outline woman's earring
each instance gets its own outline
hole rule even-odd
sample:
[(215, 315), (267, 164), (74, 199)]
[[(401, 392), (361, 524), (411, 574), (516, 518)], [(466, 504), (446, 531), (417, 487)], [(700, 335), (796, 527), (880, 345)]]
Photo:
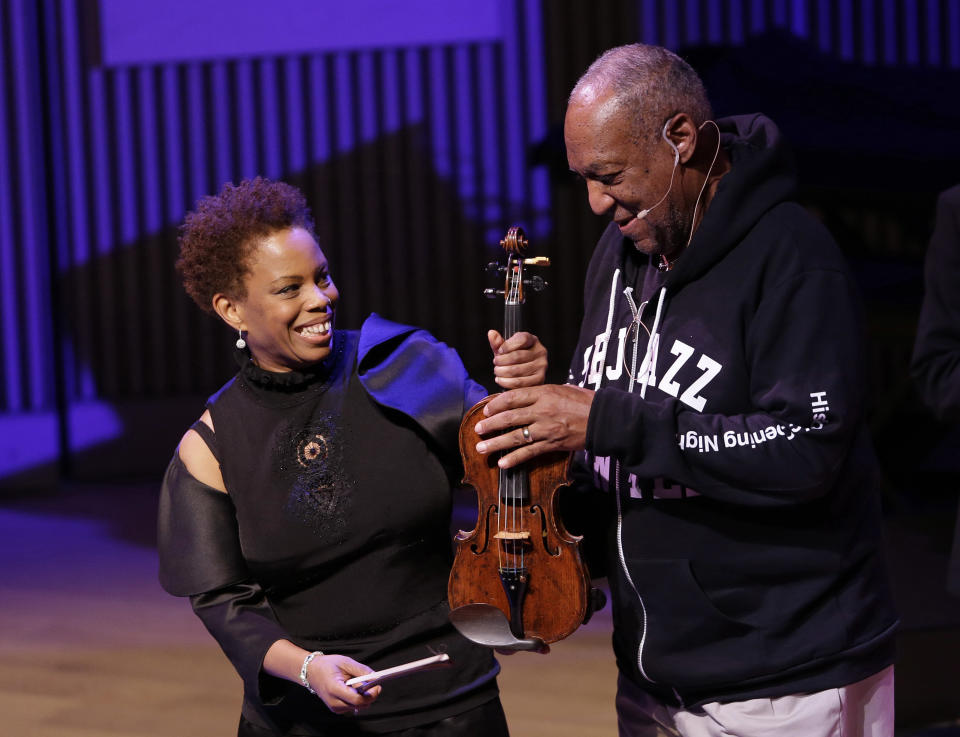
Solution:
[(241, 350), (245, 348), (247, 344), (243, 337), (243, 331), (238, 329), (238, 334), (239, 336), (235, 344), (237, 349)]

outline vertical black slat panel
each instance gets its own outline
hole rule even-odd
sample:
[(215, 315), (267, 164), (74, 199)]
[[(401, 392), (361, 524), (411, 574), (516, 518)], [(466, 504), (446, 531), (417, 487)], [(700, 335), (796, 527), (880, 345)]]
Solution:
[[(339, 253), (336, 241), (337, 235), (333, 177), (331, 163), (334, 149), (333, 130), (333, 108), (330, 103), (331, 95), (329, 84), (331, 78), (328, 57), (316, 55), (305, 60), (305, 93), (308, 101), (307, 110), (308, 131), (307, 144), (307, 156), (310, 163), (310, 184), (307, 193), (313, 207), (320, 244), (330, 262), (331, 272), (336, 284), (341, 285), (341, 271), (342, 265), (338, 259)], [(346, 325), (338, 322), (342, 328)]]
[(14, 145), (12, 112), (15, 108), (10, 79), (13, 62), (9, 36), (10, 30), (8, 3), (0, 3), (0, 126), (0, 221), (0, 388), (0, 411), (16, 411), (21, 404), (18, 398), (21, 380), (17, 358), (16, 308), (14, 302), (16, 294), (14, 286), (16, 282), (13, 265), (14, 249), (13, 217), (15, 210), (12, 181), (11, 158)]
[(841, 12), (843, 16), (838, 24), (841, 28), (840, 55), (844, 60), (861, 62), (865, 59), (862, 29), (863, 23), (862, 9), (856, 0), (845, 0), (843, 8)]
[(588, 45), (582, 42), (577, 54), (570, 54), (568, 44), (578, 36), (565, 21), (562, 13), (544, 12), (544, 46), (547, 51), (546, 82), (548, 121), (555, 139), (548, 142), (544, 154), (551, 171), (551, 208), (554, 231), (551, 253), (552, 265), (549, 270), (550, 301), (559, 305), (557, 320), (538, 327), (537, 333), (549, 351), (549, 381), (564, 382), (570, 358), (562, 331), (574, 331), (582, 312), (582, 276), (576, 266), (575, 250), (582, 245), (578, 229), (585, 219), (584, 215), (576, 216), (577, 210), (583, 206), (583, 189), (568, 171), (562, 143), (563, 120), (571, 87), (588, 65)]
[[(518, 128), (519, 149), (512, 153), (518, 157), (519, 170), (522, 174), (521, 185), (517, 190), (520, 206), (515, 208), (517, 221), (526, 226), (528, 235), (532, 238), (530, 255), (546, 255), (545, 244), (537, 241), (535, 231), (531, 228), (537, 223), (534, 170), (530, 163), (530, 156), (534, 142), (530, 129), (533, 122), (532, 110), (536, 107), (529, 97), (534, 94), (539, 94), (539, 90), (532, 89), (528, 75), (527, 43), (528, 35), (527, 8), (524, 0), (517, 0), (514, 6), (513, 25), (514, 46), (517, 52), (516, 59), (511, 59), (509, 49), (505, 49), (507, 62), (515, 65), (514, 70), (507, 72), (516, 76), (517, 82), (514, 92), (516, 99), (507, 98), (506, 103), (512, 111), (511, 116)], [(544, 318), (547, 313), (546, 309), (553, 295), (529, 292), (527, 296), (525, 312), (527, 328), (537, 334), (543, 334), (550, 324)]]
[[(510, 106), (515, 107), (519, 131), (520, 149), (517, 153), (521, 158), (522, 171), (523, 173), (519, 217), (523, 222), (531, 222), (531, 215), (530, 211), (532, 188), (531, 169), (525, 160), (530, 148), (531, 142), (528, 132), (531, 107), (529, 103), (529, 97), (530, 91), (527, 78), (523, 72), (525, 67), (524, 60), (524, 45), (518, 44), (517, 72), (518, 71), (517, 99), (509, 101)], [(526, 39), (526, 20), (522, 0), (517, 0), (514, 7), (514, 24), (516, 39)]]
[(114, 137), (109, 113), (111, 73), (100, 68), (89, 71), (88, 100), (90, 163), (92, 202), (91, 214), (94, 225), (94, 250), (92, 256), (93, 295), (96, 308), (94, 317), (95, 326), (90, 365), (98, 381), (98, 395), (111, 398), (119, 395), (119, 377), (123, 370), (117, 342), (119, 306), (116, 294), (117, 275), (115, 262), (110, 257), (113, 250), (113, 210), (111, 203), (114, 179), (109, 141)]
[(506, 167), (504, 162), (502, 130), (505, 122), (512, 117), (510, 106), (500, 93), (502, 85), (499, 57), (503, 43), (491, 42), (478, 45), (472, 52), (472, 85), (475, 90), (476, 105), (473, 111), (473, 124), (476, 132), (473, 155), (477, 162), (475, 181), (476, 199), (477, 242), (471, 262), (464, 266), (464, 296), (467, 306), (467, 313), (472, 319), (467, 340), (472, 350), (480, 356), (472, 370), (476, 379), (493, 387), (489, 353), (485, 333), (490, 328), (501, 329), (503, 309), (482, 296), (485, 288), (502, 288), (502, 279), (486, 273), (485, 266), (493, 260), (503, 261), (503, 253), (497, 244), (507, 228), (504, 184)]
[(455, 99), (457, 123), (457, 158), (460, 163), (457, 188), (462, 202), (460, 236), (452, 251), (454, 271), (448, 277), (457, 298), (458, 322), (453, 338), (456, 346), (478, 375), (485, 377), (489, 375), (489, 353), (484, 336), (486, 328), (480, 309), (482, 297), (482, 267), (485, 261), (484, 227), (485, 223), (483, 179), (484, 160), (480, 124), (479, 104), (481, 97), (478, 76), (476, 47), (466, 45), (455, 50)]
[(91, 256), (91, 244), (88, 214), (88, 193), (86, 185), (86, 163), (84, 141), (84, 101), (83, 68), (80, 57), (79, 28), (74, 12), (74, 3), (61, 2), (58, 21), (60, 40), (60, 69), (62, 109), (61, 127), (64, 143), (62, 158), (61, 180), (66, 192), (62, 211), (58, 213), (58, 237), (65, 247), (59, 271), (52, 286), (59, 292), (63, 319), (69, 327), (69, 332), (58, 339), (64, 346), (64, 394), (67, 401), (87, 399), (95, 396), (91, 373), (85, 369), (91, 349), (92, 317), (89, 263)]
[(256, 158), (256, 164), (252, 171), (252, 175), (268, 176), (268, 170), (267, 153), (265, 149), (265, 112), (262, 108), (263, 93), (262, 84), (262, 59), (257, 58), (249, 61), (250, 77), (250, 90), (251, 113), (250, 118), (253, 123), (251, 130), (253, 137), (253, 148)]
[(687, 43), (705, 43), (707, 40), (707, 27), (708, 21), (703, 3), (698, 0), (687, 0), (682, 9), (682, 15), (683, 37), (687, 39)]
[[(212, 102), (203, 65), (195, 61), (185, 65), (183, 71), (185, 84), (182, 89), (186, 94), (183, 102), (186, 107), (184, 119), (188, 124), (185, 140), (187, 157), (184, 173), (189, 182), (190, 199), (188, 207), (192, 209), (200, 198), (214, 193), (220, 189), (214, 180), (215, 151), (209, 145), (211, 138), (210, 130), (213, 125), (211, 110)], [(196, 370), (198, 379), (204, 387), (216, 386), (225, 378), (218, 369), (223, 363), (225, 355), (229, 355), (231, 343), (218, 323), (219, 318), (201, 320), (197, 321), (197, 341), (194, 348), (194, 356), (198, 363)]]
[(208, 130), (208, 146), (213, 159), (212, 191), (219, 192), (225, 183), (234, 181), (236, 164), (234, 156), (234, 133), (232, 112), (234, 105), (228, 62), (221, 60), (210, 63), (207, 69), (207, 86), (211, 108), (211, 118)]
[(50, 315), (46, 297), (49, 292), (47, 251), (49, 244), (44, 214), (46, 206), (43, 177), (46, 158), (43, 146), (44, 108), (40, 62), (38, 10), (34, 2), (11, 2), (5, 24), (9, 29), (7, 39), (9, 52), (5, 84), (9, 90), (11, 105), (8, 123), (12, 123), (14, 133), (8, 149), (7, 164), (10, 168), (12, 219), (12, 264), (9, 258), (4, 266), (12, 269), (16, 299), (12, 300), (13, 315), (4, 317), (7, 327), (15, 336), (13, 352), (4, 357), (19, 389), (12, 395), (17, 409), (48, 409), (53, 406), (52, 369), (46, 348), (51, 338), (49, 326)]
[(168, 218), (170, 189), (168, 185), (169, 172), (167, 167), (168, 145), (165, 134), (167, 126), (167, 113), (164, 102), (164, 78), (162, 68), (156, 65), (145, 65), (139, 69), (139, 88), (141, 115), (144, 127), (141, 136), (141, 147), (144, 163), (145, 189), (143, 208), (152, 234), (149, 238), (151, 281), (150, 312), (156, 315), (156, 334), (151, 340), (156, 361), (154, 386), (157, 393), (163, 395), (174, 395), (186, 390), (181, 382), (182, 370), (177, 350), (180, 341), (185, 298), (174, 269), (176, 228)]
[(26, 379), (21, 359), (21, 321), (17, 286), (20, 280), (17, 265), (17, 222), (21, 212), (18, 200), (18, 187), (14, 187), (18, 136), (18, 129), (15, 112), (20, 108), (14, 76), (16, 64), (14, 29), (12, 17), (20, 9), (3, 2), (0, 6), (0, 42), (2, 57), (0, 84), (3, 118), (3, 139), (0, 143), (0, 203), (0, 307), (0, 354), (4, 392), (1, 407), (9, 411), (22, 411), (26, 405), (24, 388)]
[(307, 176), (307, 154), (306, 129), (309, 123), (304, 112), (308, 102), (302, 94), (303, 86), (301, 57), (289, 56), (282, 59), (279, 70), (280, 78), (278, 85), (278, 107), (281, 112), (282, 124), (281, 136), (282, 156), (282, 169), (286, 181), (299, 188), (308, 196), (306, 188)]
[(661, 2), (659, 13), (659, 37), (656, 42), (669, 48), (679, 48), (682, 43), (682, 29), (680, 19), (680, 6), (677, 1), (665, 3)]
[(40, 65), (43, 77), (42, 90), (45, 102), (44, 129), (44, 146), (46, 153), (44, 161), (46, 233), (50, 234), (47, 262), (47, 304), (43, 320), (52, 338), (45, 348), (51, 371), (48, 390), (57, 416), (57, 430), (59, 453), (59, 466), (61, 473), (69, 473), (69, 455), (63, 451), (70, 447), (68, 415), (68, 377), (71, 373), (72, 356), (66, 354), (66, 344), (61, 337), (72, 332), (72, 322), (66, 312), (63, 292), (60, 286), (61, 274), (69, 262), (70, 244), (62, 225), (67, 206), (63, 97), (60, 22), (55, 0), (44, 0), (41, 6)]
[(177, 294), (173, 280), (173, 263), (166, 241), (169, 235), (164, 229), (161, 167), (161, 152), (158, 145), (161, 121), (156, 104), (157, 100), (156, 76), (150, 67), (140, 67), (136, 72), (137, 123), (136, 127), (140, 180), (138, 189), (143, 251), (140, 278), (144, 316), (144, 364), (146, 393), (155, 396), (171, 389), (172, 383), (167, 358), (172, 347), (168, 303)]
[(724, 41), (727, 37), (724, 33), (725, 9), (722, 4), (707, 2), (701, 2), (699, 12), (704, 41), (713, 44), (718, 44)]
[(237, 178), (242, 179), (252, 178), (261, 173), (261, 165), (258, 142), (259, 130), (255, 84), (254, 63), (248, 59), (239, 59), (232, 63), (234, 74), (236, 105), (234, 118), (237, 146), (236, 158), (238, 171)]
[(949, 66), (954, 69), (960, 68), (960, 3), (952, 2), (947, 7), (945, 11), (946, 19), (942, 27), (948, 35), (948, 53), (947, 58)]
[[(493, 57), (488, 44), (474, 45), (467, 50), (470, 99), (473, 104), (469, 112), (472, 135), (468, 143), (473, 166), (471, 186), (474, 194), (469, 216), (475, 225), (470, 229), (471, 241), (469, 256), (462, 269), (461, 295), (465, 303), (463, 329), (466, 335), (462, 349), (465, 354), (470, 346), (477, 346), (480, 355), (487, 356), (485, 333), (491, 326), (484, 318), (482, 306), (486, 278), (482, 267), (489, 263), (488, 252), (493, 244), (488, 243), (491, 219), (487, 201), (488, 193), (494, 188), (487, 178), (500, 167), (488, 167), (490, 158), (499, 163), (500, 158), (496, 149), (487, 148), (496, 140), (486, 129), (486, 121), (492, 118), (495, 122), (500, 117), (487, 115), (486, 105), (493, 102), (485, 99), (486, 83), (494, 73)], [(490, 374), (479, 374), (484, 380)]]
[(381, 204), (373, 218), (381, 225), (379, 254), (383, 265), (384, 314), (400, 321), (411, 322), (415, 274), (424, 274), (424, 269), (410, 258), (411, 230), (403, 193), (410, 186), (404, 153), (404, 125), (406, 113), (402, 51), (384, 50), (378, 54), (377, 98), (384, 101), (379, 112), (379, 127), (386, 132), (381, 138)]
[(351, 295), (358, 324), (372, 308), (391, 316), (388, 302), (390, 286), (387, 279), (385, 251), (391, 247), (388, 230), (384, 227), (382, 186), (384, 178), (383, 162), (379, 152), (381, 129), (379, 125), (381, 97), (376, 94), (379, 84), (375, 52), (361, 51), (353, 55), (353, 74), (351, 93), (354, 104), (354, 149), (349, 156), (356, 159), (360, 174), (357, 178), (357, 238), (362, 261), (355, 265), (360, 291)]
[(279, 104), (281, 83), (279, 71), (280, 65), (276, 58), (270, 57), (258, 60), (257, 85), (257, 108), (261, 122), (260, 138), (262, 157), (260, 173), (271, 179), (279, 179), (283, 170), (282, 112)]
[(937, 25), (938, 15), (936, 5), (929, 0), (921, 0), (918, 10), (918, 30), (920, 54), (920, 63), (926, 66), (938, 66), (940, 50), (938, 29)]
[[(441, 278), (444, 273), (439, 257), (441, 251), (452, 246), (449, 239), (451, 214), (442, 197), (445, 191), (449, 192), (449, 185), (441, 177), (449, 177), (449, 157), (438, 155), (438, 145), (449, 146), (449, 134), (443, 102), (443, 87), (436, 82), (438, 67), (442, 74), (443, 50), (436, 48), (426, 48), (421, 56), (420, 83), (424, 135), (420, 174), (422, 183), (421, 200), (411, 202), (412, 208), (420, 213), (423, 224), (423, 235), (417, 248), (419, 262), (427, 264), (428, 273)], [(437, 278), (430, 281), (429, 292), (419, 287), (415, 316), (425, 326), (444, 338), (441, 327), (443, 316), (438, 315), (436, 320), (422, 321), (422, 317), (430, 314), (432, 304), (447, 314), (451, 308), (445, 302), (446, 296), (441, 280)], [(448, 169), (445, 173), (440, 171), (444, 166)]]
[[(175, 181), (182, 200), (176, 210), (169, 213), (174, 222), (181, 223), (186, 212), (194, 209), (199, 198), (210, 193), (204, 173), (206, 143), (206, 133), (204, 129), (202, 109), (204, 104), (195, 61), (182, 64), (170, 65), (175, 73), (177, 82), (175, 96), (166, 103), (175, 107), (175, 123), (179, 130), (177, 152), (180, 159), (175, 163), (169, 162), (175, 169), (171, 174), (171, 181)], [(206, 338), (210, 323), (208, 317), (200, 317), (190, 310), (187, 325), (188, 342), (186, 346), (191, 365), (190, 370), (191, 380), (202, 386), (212, 386), (209, 364), (210, 347)]]
[[(201, 79), (201, 92), (204, 102), (202, 126), (206, 148), (205, 157), (209, 163), (205, 172), (206, 190), (203, 195), (217, 194), (227, 182), (239, 181), (238, 162), (233, 158), (236, 133), (235, 123), (230, 114), (233, 105), (232, 94), (235, 89), (230, 83), (229, 62), (219, 60), (204, 64)], [(232, 357), (236, 337), (217, 315), (205, 314), (197, 323), (200, 334), (203, 360), (209, 368), (199, 389), (205, 392), (220, 385), (237, 370)]]
[[(438, 186), (435, 190), (437, 222), (434, 259), (439, 275), (457, 274), (457, 251), (461, 248), (465, 226), (462, 203), (458, 189), (461, 163), (457, 156), (460, 135), (454, 102), (456, 93), (456, 75), (453, 47), (445, 46), (435, 56), (433, 99), (438, 115), (436, 132), (442, 126), (446, 130), (436, 139), (445, 141), (446, 151), (442, 154), (446, 161), (445, 171), (438, 172)], [(463, 301), (461, 291), (452, 279), (441, 279), (431, 285), (437, 299), (433, 306), (441, 312), (426, 324), (436, 324), (436, 330), (443, 340), (456, 344)], [(431, 316), (424, 315), (424, 321)]]
[(509, 110), (509, 122), (504, 127), (504, 139), (505, 147), (503, 151), (504, 166), (507, 171), (506, 190), (508, 206), (507, 217), (511, 223), (521, 222), (525, 224), (529, 192), (527, 170), (524, 159), (526, 138), (524, 129), (526, 118), (524, 114), (525, 104), (523, 98), (523, 71), (522, 58), (525, 51), (517, 39), (519, 1), (510, 3), (511, 13), (511, 25), (514, 35), (503, 43), (502, 68), (504, 94), (503, 99), (505, 108)]
[(937, 7), (929, 0), (920, 0), (917, 20), (920, 49), (920, 63), (925, 66), (940, 66), (940, 35), (937, 23)]
[[(180, 222), (187, 207), (188, 194), (184, 173), (185, 160), (184, 143), (184, 127), (180, 102), (181, 96), (181, 83), (179, 69), (171, 64), (159, 68), (161, 89), (162, 128), (161, 140), (163, 155), (163, 187), (166, 223), (172, 224)], [(177, 358), (175, 386), (186, 392), (190, 391), (199, 386), (196, 367), (197, 359), (194, 349), (195, 324), (205, 319), (184, 297), (181, 289), (174, 298), (171, 294), (170, 305), (174, 321), (173, 354)]]
[[(432, 81), (432, 70), (436, 50), (425, 48), (417, 56), (416, 80), (421, 108), (421, 131), (414, 173), (418, 186), (419, 198), (413, 196), (410, 201), (411, 212), (415, 213), (417, 238), (414, 247), (418, 263), (425, 264), (429, 273), (435, 275), (442, 274), (435, 259), (438, 250), (449, 246), (441, 237), (440, 222), (449, 215), (438, 200), (438, 191), (441, 187), (437, 177), (435, 143), (437, 139), (435, 118), (439, 103)], [(435, 304), (446, 310), (441, 294), (432, 288), (432, 281), (430, 292), (418, 287), (414, 315), (418, 316), (429, 314), (431, 305)], [(436, 332), (436, 324), (425, 324)]]
[(898, 25), (898, 3), (894, 0), (881, 0), (882, 12), (881, 19), (881, 27), (883, 31), (883, 64), (887, 66), (894, 66), (900, 61), (900, 55)]
[(83, 66), (80, 22), (76, 14), (76, 3), (64, 0), (62, 6), (64, 11), (63, 36), (67, 43), (64, 50), (65, 87), (67, 94), (68, 155), (70, 163), (70, 229), (73, 241), (72, 268), (69, 278), (65, 281), (64, 293), (71, 300), (70, 309), (74, 322), (76, 399), (91, 400), (97, 396), (99, 384), (93, 369), (98, 344), (98, 311), (95, 267), (98, 255), (96, 232), (96, 221), (92, 214), (96, 197), (92, 186), (95, 180), (91, 170), (93, 138), (88, 124), (90, 107), (89, 74)]
[(469, 160), (468, 148), (471, 131), (464, 118), (469, 115), (471, 90), (465, 75), (464, 46), (447, 45), (443, 50), (441, 75), (435, 77), (435, 102), (444, 109), (445, 136), (447, 143), (447, 172), (438, 177), (438, 192), (442, 206), (448, 215), (443, 224), (445, 228), (437, 243), (436, 261), (440, 277), (451, 276), (442, 280), (438, 287), (441, 297), (434, 309), (443, 304), (443, 319), (438, 328), (445, 340), (462, 347), (467, 339), (462, 325), (466, 305), (474, 306), (475, 302), (467, 297), (461, 284), (455, 284), (462, 272), (461, 267), (470, 260), (469, 254), (474, 246), (471, 230), (471, 223), (467, 213), (469, 206), (469, 188), (466, 184), (473, 162)]
[(909, 39), (911, 31), (910, 22), (911, 14), (911, 9), (914, 3), (906, 0), (896, 0), (895, 5), (895, 18), (897, 53), (897, 61), (899, 65), (906, 66), (909, 64), (908, 53)]
[[(493, 49), (493, 67), (491, 71), (494, 96), (498, 109), (497, 121), (494, 128), (494, 145), (499, 163), (497, 168), (494, 189), (498, 195), (498, 208), (499, 216), (498, 231), (506, 232), (507, 228), (513, 224), (510, 209), (508, 180), (509, 172), (506, 160), (507, 152), (506, 129), (505, 119), (511, 115), (507, 100), (504, 79), (504, 49), (502, 44), (496, 44)], [(498, 246), (495, 233), (492, 242), (493, 257), (502, 262), (503, 251)]]
[[(741, 39), (745, 39), (750, 35), (749, 6), (748, 4), (749, 0), (739, 0), (735, 9), (737, 26), (740, 32)], [(811, 4), (816, 0), (810, 0)]]
[(135, 154), (136, 116), (132, 74), (128, 67), (115, 70), (112, 102), (111, 106), (114, 118), (113, 159), (116, 163), (116, 182), (113, 217), (115, 230), (113, 258), (119, 262), (118, 294), (121, 313), (119, 319), (123, 329), (112, 338), (122, 342), (116, 352), (125, 357), (126, 371), (120, 376), (121, 382), (120, 391), (123, 396), (139, 396), (144, 393), (146, 382), (145, 378), (144, 341), (147, 325), (143, 295), (147, 276), (144, 272), (143, 260), (142, 225), (137, 205), (137, 197), (142, 188)]
[(649, 44), (656, 43), (660, 36), (659, 28), (660, 4), (659, 0), (653, 0), (647, 1), (641, 0), (637, 0), (638, 9), (636, 41)]
[(858, 59), (868, 66), (873, 66), (879, 57), (877, 20), (876, 13), (876, 0), (858, 0), (857, 5), (859, 23), (856, 33), (858, 41)]
[[(404, 151), (404, 169), (407, 181), (401, 192), (408, 239), (406, 251), (407, 260), (419, 271), (432, 275), (437, 273), (431, 258), (436, 246), (432, 239), (430, 226), (431, 220), (432, 192), (429, 115), (431, 98), (429, 93), (428, 54), (427, 49), (407, 49), (402, 54), (403, 106), (406, 116)], [(419, 283), (412, 287), (408, 308), (411, 319), (427, 312), (431, 296)]]
[(334, 248), (341, 292), (340, 327), (358, 328), (365, 313), (364, 303), (363, 282), (361, 272), (365, 258), (361, 236), (362, 203), (360, 198), (362, 173), (356, 164), (357, 124), (356, 97), (354, 93), (355, 65), (351, 54), (341, 52), (334, 55), (329, 70), (328, 87), (329, 99), (328, 103), (335, 114), (333, 121), (333, 186), (336, 192), (334, 232)]
[(476, 305), (475, 296), (467, 293), (467, 283), (463, 280), (467, 267), (476, 267), (480, 259), (472, 256), (477, 250), (476, 222), (472, 215), (475, 198), (473, 190), (473, 170), (477, 163), (472, 153), (474, 130), (471, 124), (471, 109), (477, 97), (470, 79), (468, 45), (448, 46), (446, 57), (445, 105), (449, 112), (450, 150), (453, 167), (449, 190), (452, 195), (453, 230), (447, 243), (440, 247), (441, 273), (444, 277), (442, 288), (446, 295), (444, 303), (452, 311), (447, 322), (445, 338), (469, 354), (476, 333), (471, 333), (466, 323), (469, 307)]
[(544, 10), (543, 15), (543, 24), (545, 40), (544, 47), (546, 51), (545, 65), (546, 73), (547, 113), (549, 125), (558, 125), (563, 115), (569, 90), (568, 80), (573, 74), (568, 70), (571, 65), (569, 59), (570, 51), (566, 45), (567, 37), (566, 33), (567, 27), (564, 16), (561, 12), (551, 12)]

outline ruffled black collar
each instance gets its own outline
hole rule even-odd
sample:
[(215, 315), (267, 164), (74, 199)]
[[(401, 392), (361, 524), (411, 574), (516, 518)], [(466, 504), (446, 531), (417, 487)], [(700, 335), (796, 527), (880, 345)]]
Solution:
[(265, 389), (286, 392), (298, 392), (306, 389), (326, 386), (338, 372), (343, 356), (346, 337), (338, 331), (334, 332), (333, 350), (329, 356), (317, 365), (303, 370), (294, 370), (287, 372), (274, 372), (263, 369), (254, 363), (249, 348), (234, 349), (234, 358), (240, 368), (240, 374), (250, 384)]

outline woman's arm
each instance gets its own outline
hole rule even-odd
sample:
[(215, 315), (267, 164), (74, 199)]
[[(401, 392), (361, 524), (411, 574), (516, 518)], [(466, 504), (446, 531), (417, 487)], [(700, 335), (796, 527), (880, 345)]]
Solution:
[[(270, 675), (309, 687), (335, 713), (355, 712), (376, 700), (382, 689), (377, 686), (362, 694), (343, 684), (350, 678), (372, 672), (370, 668), (346, 656), (331, 654), (320, 654), (312, 657), (304, 672), (304, 664), (310, 653), (287, 640), (277, 640), (268, 650), (263, 660), (263, 670)], [(305, 675), (306, 684), (301, 678), (301, 672)]]

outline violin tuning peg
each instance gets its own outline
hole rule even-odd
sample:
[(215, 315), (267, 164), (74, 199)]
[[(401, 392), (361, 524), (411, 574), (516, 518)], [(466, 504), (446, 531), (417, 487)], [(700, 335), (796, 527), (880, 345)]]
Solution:
[(499, 297), (504, 295), (504, 291), (490, 288), (483, 290), (483, 295), (489, 299), (495, 299)]
[(504, 271), (506, 269), (500, 263), (496, 262), (489, 262), (485, 267), (486, 272), (492, 272), (499, 273)]
[(550, 259), (547, 257), (534, 257), (532, 258), (524, 259), (523, 262), (525, 265), (532, 266), (550, 266)]
[(529, 278), (524, 280), (524, 285), (536, 292), (542, 291), (549, 285), (542, 277), (536, 276), (532, 276)]

